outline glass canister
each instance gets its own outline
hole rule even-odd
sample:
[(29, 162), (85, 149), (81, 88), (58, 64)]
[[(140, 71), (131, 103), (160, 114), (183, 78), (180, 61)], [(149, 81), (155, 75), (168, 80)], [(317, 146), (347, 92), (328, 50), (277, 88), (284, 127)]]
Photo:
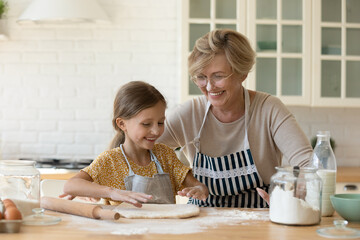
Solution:
[(319, 224), (321, 220), (321, 195), (322, 185), (320, 177), (316, 173), (316, 168), (276, 167), (277, 172), (271, 177), (270, 190), (269, 188), (270, 200), (270, 220), (276, 223), (288, 225), (312, 225)]
[(9, 199), (13, 200), (16, 205), (19, 209), (23, 217), (33, 214), (32, 209), (40, 207), (40, 173), (35, 167), (35, 161), (19, 160), (0, 160), (0, 199)]

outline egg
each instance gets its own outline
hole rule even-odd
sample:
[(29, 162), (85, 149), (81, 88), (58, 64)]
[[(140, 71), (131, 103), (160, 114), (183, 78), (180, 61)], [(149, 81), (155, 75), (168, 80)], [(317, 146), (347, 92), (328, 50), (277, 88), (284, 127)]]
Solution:
[(4, 199), (3, 202), (5, 209), (9, 207), (16, 207), (15, 203), (10, 199)]
[(4, 219), (7, 220), (21, 220), (22, 218), (21, 212), (15, 207), (9, 206), (11, 207), (6, 208), (4, 214)]

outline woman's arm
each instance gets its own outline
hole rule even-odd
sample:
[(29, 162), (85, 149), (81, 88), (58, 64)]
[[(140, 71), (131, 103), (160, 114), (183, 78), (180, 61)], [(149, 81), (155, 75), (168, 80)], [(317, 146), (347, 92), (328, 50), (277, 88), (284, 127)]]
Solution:
[(183, 182), (183, 186), (185, 187), (182, 191), (178, 191), (178, 195), (188, 197), (190, 197), (204, 201), (205, 201), (209, 194), (208, 188), (204, 184), (200, 182), (193, 176), (191, 171), (189, 171), (186, 176)]
[(79, 196), (97, 198), (108, 198), (115, 201), (119, 201), (126, 202), (132, 204), (137, 207), (141, 207), (143, 202), (146, 202), (153, 197), (147, 194), (117, 189), (110, 187), (98, 184), (94, 182), (90, 175), (83, 171), (81, 171), (66, 182), (64, 186), (64, 193), (68, 195), (75, 196)]
[(285, 157), (289, 162), (292, 167), (297, 165), (303, 167), (308, 165), (313, 151), (309, 140), (297, 122), (296, 119), (284, 105), (283, 103), (278, 100), (277, 108), (279, 112), (273, 111), (277, 114), (273, 114), (272, 119), (272, 125), (274, 128), (273, 133), (273, 137), (276, 144)]

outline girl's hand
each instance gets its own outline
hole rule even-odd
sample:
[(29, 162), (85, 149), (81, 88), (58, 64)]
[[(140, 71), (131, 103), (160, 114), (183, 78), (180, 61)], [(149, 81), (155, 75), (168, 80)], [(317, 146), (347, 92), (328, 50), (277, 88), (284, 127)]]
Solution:
[(151, 197), (153, 196), (142, 193), (135, 192), (124, 190), (116, 189), (112, 189), (111, 193), (110, 194), (110, 198), (115, 201), (120, 201), (132, 204), (133, 205), (136, 207), (142, 207), (142, 204), (140, 203), (145, 203), (149, 200), (153, 198)]
[(203, 184), (199, 184), (201, 185), (198, 185), (191, 187), (184, 188), (182, 191), (177, 191), (178, 195), (186, 197), (192, 197), (192, 198), (204, 201), (206, 200), (209, 194), (208, 188)]
[(96, 203), (100, 201), (100, 198), (86, 197), (74, 196), (64, 193), (62, 194), (57, 197), (62, 198), (63, 198), (67, 200), (72, 200), (76, 198), (86, 202), (89, 202)]
[(64, 193), (62, 194), (57, 197), (62, 198), (63, 198), (67, 200), (73, 200), (76, 196), (69, 195), (69, 194)]

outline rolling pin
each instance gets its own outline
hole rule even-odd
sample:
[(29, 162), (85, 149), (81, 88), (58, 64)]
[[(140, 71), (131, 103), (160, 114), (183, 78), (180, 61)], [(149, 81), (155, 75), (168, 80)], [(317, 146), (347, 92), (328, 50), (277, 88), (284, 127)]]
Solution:
[(70, 214), (91, 218), (95, 219), (112, 220), (116, 220), (120, 218), (120, 214), (114, 211), (108, 209), (104, 209), (100, 206), (86, 203), (75, 202), (75, 201), (57, 198), (49, 197), (42, 197), (40, 202), (41, 207), (46, 209), (60, 212)]

